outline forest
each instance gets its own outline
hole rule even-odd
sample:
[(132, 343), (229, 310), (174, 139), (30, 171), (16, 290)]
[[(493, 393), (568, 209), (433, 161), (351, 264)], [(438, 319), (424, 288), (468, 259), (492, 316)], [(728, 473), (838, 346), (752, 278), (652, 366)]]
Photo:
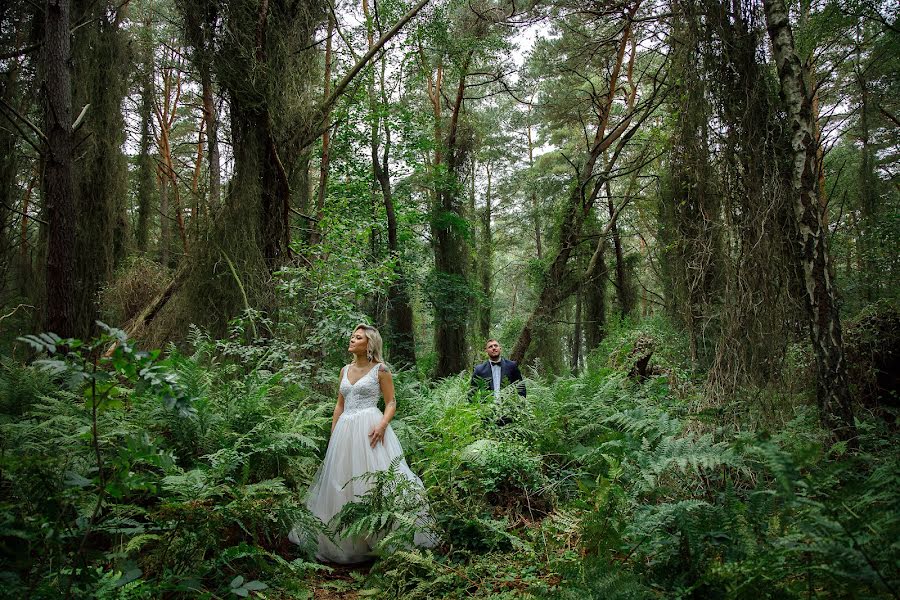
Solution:
[[(3, 0), (0, 4), (0, 597), (43, 599), (269, 598), (731, 599), (900, 598), (900, 4), (883, 0)], [(350, 336), (361, 322), (379, 328), (397, 399), (392, 428), (424, 490), (410, 492), (396, 465), (367, 474), (368, 490), (326, 523), (311, 514), (305, 499), (326, 451)], [(490, 339), (520, 368), (528, 394), (472, 391), (470, 381)], [(317, 535), (373, 539), (370, 561), (349, 567), (315, 559)], [(437, 542), (432, 548), (413, 543), (424, 525)]]

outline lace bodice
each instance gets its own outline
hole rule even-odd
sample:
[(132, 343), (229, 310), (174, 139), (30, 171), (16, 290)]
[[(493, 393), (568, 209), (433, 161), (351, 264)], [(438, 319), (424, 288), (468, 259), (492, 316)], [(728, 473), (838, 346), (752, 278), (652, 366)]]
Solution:
[(349, 381), (347, 374), (349, 365), (343, 369), (343, 375), (340, 385), (340, 391), (344, 398), (344, 414), (349, 414), (363, 410), (377, 407), (380, 396), (380, 387), (378, 373), (384, 366), (379, 363), (373, 367), (354, 384)]

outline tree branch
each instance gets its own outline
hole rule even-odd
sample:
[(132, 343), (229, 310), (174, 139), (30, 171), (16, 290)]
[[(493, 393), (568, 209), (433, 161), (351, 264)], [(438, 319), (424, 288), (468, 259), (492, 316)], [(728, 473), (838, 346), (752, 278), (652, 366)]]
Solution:
[(5, 108), (26, 125), (37, 135), (42, 142), (48, 143), (47, 138), (40, 128), (23, 115), (18, 112), (15, 108), (8, 103), (0, 96), (0, 102)]
[[(320, 121), (325, 121), (324, 115), (330, 113), (332, 107), (344, 92), (350, 83), (387, 42), (391, 40), (410, 20), (416, 16), (419, 12), (431, 0), (421, 0), (412, 8), (362, 56), (337, 84), (332, 92), (323, 102), (319, 109)], [(320, 122), (316, 128), (315, 133), (308, 138), (302, 146), (307, 146), (316, 140), (329, 126)]]

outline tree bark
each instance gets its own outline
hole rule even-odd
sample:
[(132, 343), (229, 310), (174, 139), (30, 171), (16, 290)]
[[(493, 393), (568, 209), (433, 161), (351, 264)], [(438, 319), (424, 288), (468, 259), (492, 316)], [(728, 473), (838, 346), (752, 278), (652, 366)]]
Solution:
[(206, 128), (206, 135), (209, 171), (209, 185), (207, 205), (211, 210), (216, 210), (221, 203), (221, 159), (218, 138), (218, 118), (215, 105), (213, 84), (210, 73), (210, 67), (207, 61), (202, 61), (201, 76), (203, 112)]
[[(316, 205), (316, 220), (310, 238), (310, 243), (313, 247), (321, 242), (321, 233), (319, 229), (319, 224), (324, 216), (324, 211), (330, 163), (330, 139), (331, 135), (330, 120), (330, 108), (325, 115), (325, 122), (326, 128), (322, 136), (322, 147), (320, 163), (318, 191)], [(329, 17), (326, 42), (325, 53), (324, 98), (326, 99), (330, 96), (332, 67), (332, 41), (335, 25), (333, 17)]]
[(443, 137), (442, 104), (444, 93), (443, 63), (439, 62), (434, 73), (427, 64), (424, 52), (420, 46), (419, 53), (422, 69), (426, 77), (427, 93), (432, 105), (434, 124), (435, 149), (431, 172), (435, 179), (435, 193), (431, 220), (433, 247), (435, 263), (434, 278), (430, 285), (435, 323), (434, 340), (438, 357), (434, 375), (438, 378), (454, 375), (467, 368), (467, 330), (470, 311), (471, 291), (468, 280), (466, 232), (461, 230), (460, 224), (463, 220), (460, 193), (459, 169), (463, 161), (457, 146), (459, 121), (463, 109), (469, 65), (475, 50), (469, 50), (460, 63), (459, 78), (449, 117), (446, 141)]
[[(611, 230), (612, 239), (615, 258), (615, 265), (616, 293), (619, 303), (621, 317), (625, 318), (632, 312), (634, 301), (627, 279), (626, 268), (623, 249), (616, 219), (613, 223)], [(607, 180), (606, 186), (607, 204), (609, 217), (612, 218), (615, 213), (615, 207), (609, 184)]]
[(150, 146), (152, 138), (150, 128), (152, 116), (152, 97), (153, 93), (152, 76), (153, 62), (147, 58), (142, 66), (147, 72), (143, 74), (143, 81), (141, 87), (141, 106), (140, 110), (141, 126), (141, 135), (139, 144), (137, 193), (138, 203), (137, 209), (138, 215), (135, 234), (137, 249), (141, 252), (147, 252), (150, 225), (153, 220), (153, 198), (156, 186), (152, 156), (150, 154)]
[[(585, 312), (584, 330), (585, 334), (585, 351), (589, 352), (597, 348), (604, 339), (606, 332), (606, 297), (607, 269), (605, 259), (601, 257), (596, 270), (596, 274), (582, 283), (581, 289), (584, 296)], [(602, 239), (599, 243), (604, 245), (603, 255), (605, 253), (606, 241)]]
[(121, 29), (121, 9), (109, 1), (73, 0), (71, 12), (83, 22), (72, 37), (72, 96), (74, 110), (90, 105), (77, 132), (73, 132), (73, 143), (77, 149), (77, 168), (73, 168), (77, 225), (75, 248), (76, 306), (75, 311), (77, 336), (84, 337), (93, 335), (99, 314), (98, 293), (111, 279), (118, 263), (124, 256), (130, 229), (125, 203), (128, 186), (127, 162), (122, 149), (125, 139), (125, 123), (121, 104), (128, 90), (128, 70), (130, 66), (125, 38)]
[(493, 259), (492, 208), (492, 168), (490, 162), (486, 163), (487, 178), (485, 204), (482, 214), (482, 247), (479, 253), (481, 292), (483, 296), (479, 313), (479, 333), (484, 343), (490, 336), (490, 328), (492, 317), (492, 293), (493, 285), (492, 281)]
[(837, 294), (832, 276), (828, 246), (828, 232), (816, 193), (818, 181), (817, 156), (818, 147), (812, 115), (812, 95), (806, 84), (806, 73), (796, 51), (787, 8), (783, 0), (764, 0), (765, 16), (791, 129), (791, 147), (793, 158), (792, 179), (793, 204), (797, 230), (798, 256), (804, 279), (805, 302), (809, 319), (810, 335), (817, 367), (817, 398), (822, 422), (838, 439), (851, 440), (856, 438), (843, 346)]
[(70, 37), (70, 0), (48, 0), (45, 9), (44, 63), (46, 68), (44, 87), (44, 113), (46, 144), (44, 179), (44, 192), (49, 224), (47, 268), (47, 298), (45, 328), (65, 338), (75, 334), (75, 258), (74, 254), (76, 218), (72, 164), (72, 95), (70, 65), (71, 56)]
[(573, 374), (577, 374), (580, 370), (581, 366), (582, 342), (582, 308), (583, 302), (582, 298), (583, 294), (580, 288), (576, 293), (576, 301), (574, 322), (573, 335), (572, 354), (571, 369)]
[[(385, 78), (387, 57), (383, 55), (380, 67), (379, 92), (382, 110), (378, 110), (378, 99), (375, 94), (375, 84), (374, 75), (369, 88), (370, 108), (372, 112), (371, 153), (373, 172), (382, 192), (382, 198), (385, 209), (387, 225), (388, 249), (392, 257), (397, 261), (395, 267), (395, 277), (388, 288), (388, 329), (392, 363), (396, 366), (414, 366), (416, 363), (414, 319), (405, 269), (402, 261), (398, 238), (398, 227), (389, 167), (390, 163), (391, 133), (389, 121), (375, 116), (376, 112), (380, 115), (388, 103)], [(368, 47), (372, 48), (374, 44), (374, 29), (367, 0), (362, 0), (363, 11), (367, 25)], [(382, 151), (380, 129), (384, 134), (384, 145)]]
[(161, 165), (157, 170), (157, 178), (159, 193), (159, 204), (160, 234), (158, 242), (158, 249), (160, 264), (167, 268), (172, 266), (171, 253), (172, 226), (171, 222), (169, 202), (169, 190), (170, 180), (164, 172)]
[[(538, 202), (537, 195), (533, 183), (530, 198), (530, 207), (532, 215), (535, 236), (536, 256), (539, 261), (543, 258), (543, 253), (540, 208)], [(529, 106), (528, 113), (527, 131), (528, 157), (529, 170), (533, 171), (534, 163), (534, 158), (533, 153), (534, 147), (533, 142), (531, 116), (531, 106)]]

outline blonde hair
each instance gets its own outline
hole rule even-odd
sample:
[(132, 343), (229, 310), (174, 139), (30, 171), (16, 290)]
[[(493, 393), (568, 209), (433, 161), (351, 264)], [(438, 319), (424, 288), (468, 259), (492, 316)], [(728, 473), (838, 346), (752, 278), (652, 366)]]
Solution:
[(384, 363), (383, 354), (383, 341), (379, 332), (375, 327), (361, 323), (354, 328), (353, 332), (362, 329), (367, 337), (367, 358), (371, 361), (380, 363)]

